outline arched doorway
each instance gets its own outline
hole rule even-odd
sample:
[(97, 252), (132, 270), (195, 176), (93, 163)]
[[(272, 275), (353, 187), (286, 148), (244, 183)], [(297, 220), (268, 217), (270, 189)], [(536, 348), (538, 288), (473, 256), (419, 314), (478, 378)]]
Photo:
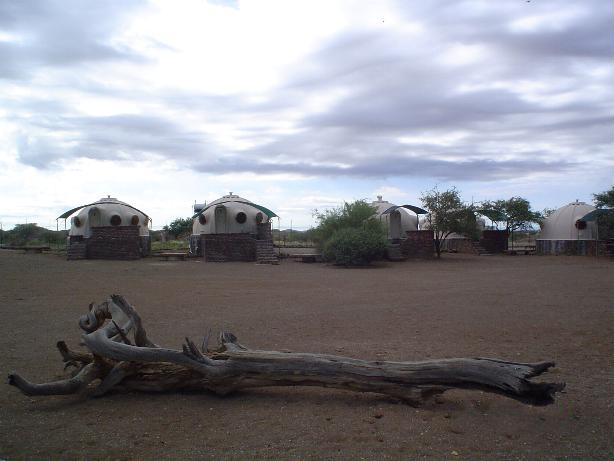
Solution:
[(218, 234), (227, 232), (227, 225), (226, 206), (219, 206), (215, 208), (215, 233)]
[(88, 211), (88, 222), (84, 232), (84, 237), (89, 238), (91, 234), (91, 227), (99, 227), (103, 226), (101, 213), (99, 207), (91, 207)]
[(401, 215), (399, 210), (396, 210), (390, 213), (389, 222), (389, 238), (393, 240), (397, 240), (401, 238), (401, 232), (402, 228), (401, 223)]

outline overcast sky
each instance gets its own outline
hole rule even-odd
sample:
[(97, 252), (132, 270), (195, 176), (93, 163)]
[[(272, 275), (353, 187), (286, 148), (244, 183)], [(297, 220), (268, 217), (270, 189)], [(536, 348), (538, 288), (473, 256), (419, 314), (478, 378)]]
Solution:
[(524, 196), (538, 209), (558, 207), (576, 199), (591, 202), (593, 193), (609, 189), (614, 179), (614, 0), (290, 1), (203, 1), (4, 0), (0, 2), (0, 221), (5, 229), (27, 221), (55, 227), (55, 218), (67, 209), (110, 195), (148, 212), (156, 229), (179, 216), (189, 216), (193, 202), (211, 201), (230, 191), (275, 210), (281, 217), (281, 227), (308, 228), (313, 222), (312, 211), (363, 198), (373, 200), (378, 194), (396, 204), (418, 204), (422, 190), (456, 186), (467, 201)]

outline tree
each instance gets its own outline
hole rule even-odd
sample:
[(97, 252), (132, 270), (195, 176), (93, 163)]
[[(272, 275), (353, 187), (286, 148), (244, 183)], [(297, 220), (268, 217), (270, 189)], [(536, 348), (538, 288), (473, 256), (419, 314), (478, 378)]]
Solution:
[(15, 244), (20, 245), (26, 245), (34, 237), (37, 232), (37, 228), (38, 226), (34, 223), (30, 223), (28, 224), (16, 224), (12, 230), (11, 233), (14, 237)]
[(543, 215), (539, 212), (532, 210), (529, 200), (519, 197), (513, 197), (507, 200), (486, 201), (481, 203), (481, 208), (478, 212), (487, 217), (497, 225), (500, 223), (505, 225), (505, 230), (509, 232), (512, 236), (512, 249), (513, 247), (513, 232), (517, 230), (527, 230), (532, 223), (538, 223), (543, 219)]
[(610, 190), (595, 194), (593, 194), (595, 206), (598, 208), (614, 208), (614, 184), (610, 189)]
[(320, 224), (313, 230), (313, 236), (318, 246), (322, 250), (324, 259), (342, 265), (365, 265), (382, 258), (385, 251), (387, 242), (385, 229), (383, 225), (376, 217), (376, 209), (363, 200), (358, 200), (351, 203), (346, 203), (341, 207), (325, 211), (324, 213), (315, 213)]
[(424, 192), (420, 198), (424, 208), (429, 212), (426, 216), (427, 227), (433, 231), (435, 248), (437, 258), (441, 258), (441, 244), (450, 234), (455, 233), (466, 235), (470, 235), (476, 232), (477, 226), (474, 213), (472, 207), (462, 202), (458, 190), (454, 188), (444, 191), (440, 191), (436, 187), (431, 190)]
[(172, 221), (170, 225), (166, 225), (163, 229), (171, 235), (172, 235), (175, 240), (183, 236), (188, 235), (191, 231), (193, 222), (192, 218), (178, 218)]
[(593, 194), (595, 206), (599, 210), (599, 214), (597, 218), (598, 231), (600, 240), (614, 237), (614, 184), (610, 189), (610, 190), (595, 194)]

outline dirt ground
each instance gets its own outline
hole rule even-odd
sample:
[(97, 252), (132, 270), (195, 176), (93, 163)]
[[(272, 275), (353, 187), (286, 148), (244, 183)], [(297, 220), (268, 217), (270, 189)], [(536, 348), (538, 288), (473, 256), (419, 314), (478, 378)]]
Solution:
[(614, 260), (579, 257), (498, 256), (482, 257), (447, 253), (442, 260), (387, 263), (371, 269), (347, 269), (285, 261), (277, 267), (244, 263), (162, 262), (152, 259), (136, 261), (66, 261), (55, 255), (32, 255), (0, 250), (0, 310), (2, 317), (0, 372), (5, 376), (14, 369), (31, 380), (42, 381), (60, 378), (62, 361), (54, 346), (61, 338), (76, 348), (80, 334), (77, 322), (91, 301), (101, 302), (111, 293), (121, 293), (139, 310), (150, 337), (160, 345), (179, 349), (184, 337), (201, 338), (208, 328), (232, 330), (243, 344), (260, 349), (283, 349), (385, 360), (419, 360), (432, 358), (485, 356), (521, 361), (555, 360), (558, 366), (542, 379), (567, 382), (567, 388), (552, 406), (534, 407), (497, 395), (457, 390), (445, 393), (442, 400), (417, 409), (382, 396), (312, 388), (275, 388), (246, 391), (226, 398), (205, 394), (112, 394), (95, 400), (77, 396), (27, 397), (6, 384), (0, 385), (0, 459), (289, 459), (495, 459), (499, 460), (570, 459), (614, 459)]

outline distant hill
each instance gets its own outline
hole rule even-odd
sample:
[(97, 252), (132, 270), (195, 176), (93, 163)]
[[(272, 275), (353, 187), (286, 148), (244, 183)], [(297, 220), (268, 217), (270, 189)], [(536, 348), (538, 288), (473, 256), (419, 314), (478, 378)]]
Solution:
[(23, 246), (27, 245), (31, 246), (42, 245), (56, 245), (61, 246), (65, 244), (68, 233), (66, 230), (54, 231), (38, 226), (35, 222), (30, 224), (18, 224), (13, 229), (6, 231), (0, 231), (0, 244), (7, 246)]
[(299, 242), (304, 243), (309, 243), (313, 242), (313, 230), (311, 229), (305, 231), (301, 231), (288, 229), (280, 230), (276, 229), (272, 229), (273, 240), (276, 241)]

